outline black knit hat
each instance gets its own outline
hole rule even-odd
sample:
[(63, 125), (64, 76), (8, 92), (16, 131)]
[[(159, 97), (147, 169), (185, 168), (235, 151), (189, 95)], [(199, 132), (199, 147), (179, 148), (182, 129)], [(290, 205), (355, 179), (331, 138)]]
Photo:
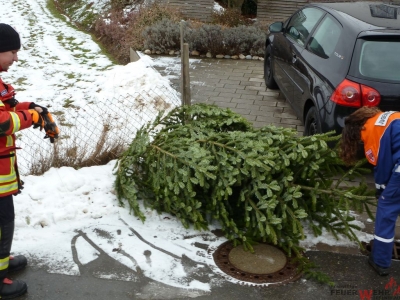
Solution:
[(14, 28), (7, 24), (1, 23), (0, 24), (0, 52), (5, 52), (14, 50), (18, 50), (21, 48), (21, 44), (20, 37), (18, 33)]

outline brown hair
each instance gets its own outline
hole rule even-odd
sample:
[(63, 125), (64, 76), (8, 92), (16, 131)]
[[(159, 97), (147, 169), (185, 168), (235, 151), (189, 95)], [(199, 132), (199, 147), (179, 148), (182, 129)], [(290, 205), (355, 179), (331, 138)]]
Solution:
[(360, 108), (354, 112), (345, 119), (345, 127), (343, 128), (342, 135), (340, 143), (339, 155), (342, 160), (348, 165), (354, 164), (357, 160), (357, 155), (359, 147), (361, 140), (361, 131), (364, 127), (366, 121), (382, 111), (376, 107), (369, 107), (365, 106)]

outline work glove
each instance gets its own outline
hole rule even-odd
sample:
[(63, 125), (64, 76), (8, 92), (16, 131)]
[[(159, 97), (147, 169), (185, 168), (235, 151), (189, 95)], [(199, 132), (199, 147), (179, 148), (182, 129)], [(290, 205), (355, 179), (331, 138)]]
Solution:
[(42, 113), (41, 116), (43, 117), (45, 124), (44, 128), (46, 133), (46, 136), (43, 138), (49, 138), (51, 143), (54, 143), (55, 139), (57, 139), (59, 135), (60, 131), (53, 118), (50, 112), (46, 113), (47, 114)]
[(43, 114), (47, 114), (48, 113), (48, 109), (47, 108), (34, 103), (33, 101), (29, 106), (29, 109), (34, 109), (39, 113), (43, 115)]
[(41, 132), (45, 125), (42, 115), (36, 110), (34, 109), (30, 109), (28, 110), (31, 115), (32, 119), (32, 125), (34, 129), (39, 128)]

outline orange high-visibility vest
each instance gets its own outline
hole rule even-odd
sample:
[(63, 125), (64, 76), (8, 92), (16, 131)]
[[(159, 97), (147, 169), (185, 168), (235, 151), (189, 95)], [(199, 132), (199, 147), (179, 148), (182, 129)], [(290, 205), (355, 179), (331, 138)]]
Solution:
[(379, 113), (373, 117), (367, 120), (364, 126), (364, 130), (361, 131), (361, 138), (364, 144), (364, 149), (366, 158), (372, 165), (376, 166), (378, 160), (380, 144), (380, 141), (386, 130), (393, 120), (400, 119), (400, 112), (390, 111), (386, 111), (388, 112)]

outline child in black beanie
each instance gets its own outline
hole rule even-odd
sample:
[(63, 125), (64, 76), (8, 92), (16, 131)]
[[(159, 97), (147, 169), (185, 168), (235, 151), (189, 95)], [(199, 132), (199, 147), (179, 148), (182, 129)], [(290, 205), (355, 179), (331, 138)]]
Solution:
[[(27, 265), (27, 261), (26, 257), (22, 255), (14, 256), (10, 255), (14, 232), (14, 222), (15, 216), (14, 209), (13, 196), (21, 192), (23, 187), (23, 183), (19, 176), (16, 157), (15, 132), (34, 126), (43, 128), (44, 123), (40, 113), (48, 110), (32, 102), (23, 102), (19, 103), (15, 98), (15, 90), (10, 84), (6, 84), (0, 77), (0, 298), (8, 299), (17, 297), (26, 293), (27, 289), (26, 283), (20, 280), (11, 280), (7, 278), (8, 273), (23, 269)], [(18, 32), (11, 26), (0, 22), (0, 72), (7, 72), (9, 68), (13, 63), (18, 61), (18, 52), (21, 47), (21, 41)]]

